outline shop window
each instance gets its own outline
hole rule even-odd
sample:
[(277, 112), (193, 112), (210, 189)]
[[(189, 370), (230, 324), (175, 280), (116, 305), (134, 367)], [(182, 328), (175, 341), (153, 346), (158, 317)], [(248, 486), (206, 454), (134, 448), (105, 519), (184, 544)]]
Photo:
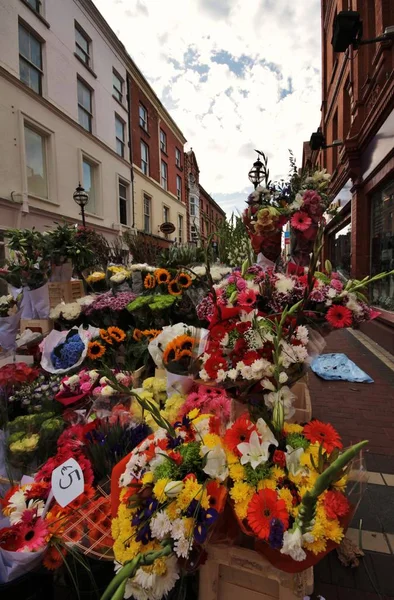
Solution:
[(338, 272), (346, 279), (350, 278), (351, 262), (351, 223), (349, 222), (338, 231), (333, 234), (332, 247), (331, 245), (332, 253), (331, 260), (337, 272)]
[[(371, 218), (371, 276), (383, 271), (390, 271), (394, 269), (394, 181), (377, 192), (372, 196), (371, 209), (372, 213)], [(373, 304), (387, 310), (394, 311), (394, 275), (383, 279), (371, 285), (371, 300)]]

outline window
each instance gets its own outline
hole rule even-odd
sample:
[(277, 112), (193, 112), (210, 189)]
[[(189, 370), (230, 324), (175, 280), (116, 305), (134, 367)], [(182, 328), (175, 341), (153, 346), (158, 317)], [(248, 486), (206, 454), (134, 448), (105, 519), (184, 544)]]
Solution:
[(97, 167), (85, 158), (83, 158), (83, 186), (85, 190), (89, 195), (89, 199), (86, 206), (87, 212), (96, 213), (96, 200), (95, 177), (95, 172)]
[(128, 225), (128, 195), (129, 185), (123, 181), (119, 181), (118, 189), (119, 197), (119, 209), (120, 223), (124, 225)]
[(179, 149), (177, 148), (175, 148), (175, 160), (176, 166), (180, 168), (181, 166), (181, 153)]
[(26, 3), (29, 4), (34, 11), (40, 14), (41, 12), (41, 1), (39, 0), (25, 0)]
[(85, 129), (90, 132), (92, 132), (92, 90), (88, 87), (79, 79), (77, 80), (78, 94), (78, 120), (80, 125)]
[(117, 100), (118, 100), (121, 104), (123, 100), (123, 81), (121, 77), (115, 72), (117, 71), (113, 71), (113, 94)]
[(141, 139), (141, 169), (145, 175), (149, 176), (149, 148), (147, 144), (143, 141)]
[(141, 103), (139, 106), (139, 123), (142, 128), (146, 131), (148, 131), (148, 115), (147, 111), (144, 106)]
[(183, 242), (183, 217), (182, 215), (178, 215), (178, 240), (179, 244), (182, 244)]
[(165, 206), (163, 206), (163, 223), (169, 222), (170, 220), (170, 211), (169, 207)]
[(160, 145), (161, 151), (162, 151), (166, 153), (167, 151), (167, 138), (166, 133), (162, 130), (160, 130)]
[[(392, 181), (373, 194), (371, 204), (371, 275), (377, 274), (383, 271), (392, 271), (394, 267), (394, 182)], [(389, 311), (394, 311), (394, 276), (392, 275), (370, 285), (373, 304)]]
[(190, 215), (192, 216), (196, 216), (196, 208), (195, 199), (192, 195), (190, 198)]
[(125, 123), (115, 114), (115, 121), (116, 143), (116, 151), (119, 156), (124, 157), (125, 139)]
[[(0, 268), (5, 266), (6, 257), (5, 244), (4, 232), (0, 231)], [(0, 296), (2, 295), (6, 295), (8, 292), (8, 286), (5, 280), (0, 279)]]
[(45, 137), (30, 127), (25, 125), (24, 129), (27, 178), (28, 193), (43, 198), (48, 198), (47, 168), (46, 163), (46, 141)]
[(90, 52), (90, 48), (91, 40), (87, 35), (77, 23), (75, 23), (75, 45), (76, 47), (75, 51), (77, 55), (82, 61), (86, 66), (90, 66), (91, 59)]
[(167, 190), (168, 188), (168, 179), (167, 164), (163, 161), (161, 161), (161, 184), (163, 188), (163, 189)]
[(181, 177), (177, 175), (176, 178), (176, 184), (177, 192), (177, 196), (180, 201), (182, 200), (182, 181)]
[(151, 199), (148, 195), (144, 195), (144, 232), (146, 233), (150, 233), (151, 231)]
[(21, 81), (38, 94), (42, 94), (42, 77), (43, 73), (42, 68), (42, 44), (32, 33), (20, 24), (19, 25), (19, 61), (20, 77)]

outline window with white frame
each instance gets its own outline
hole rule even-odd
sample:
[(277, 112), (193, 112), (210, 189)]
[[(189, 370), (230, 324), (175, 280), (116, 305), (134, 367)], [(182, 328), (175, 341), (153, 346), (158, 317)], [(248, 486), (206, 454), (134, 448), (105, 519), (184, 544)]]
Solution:
[(121, 103), (122, 103), (123, 99), (123, 86), (124, 82), (122, 78), (118, 74), (114, 69), (113, 72), (113, 94), (116, 99)]
[(145, 193), (144, 198), (143, 206), (144, 210), (144, 232), (147, 233), (151, 233), (151, 198), (147, 195)]
[(167, 151), (167, 137), (166, 133), (162, 130), (160, 128), (160, 145), (161, 151), (162, 151), (166, 153)]
[(25, 153), (27, 180), (28, 193), (43, 198), (48, 198), (47, 156), (47, 136), (43, 135), (29, 125), (25, 123), (24, 127), (25, 147)]
[(123, 120), (115, 114), (115, 123), (116, 145), (116, 151), (118, 155), (124, 158), (125, 143), (125, 124)]
[(166, 191), (168, 188), (168, 171), (167, 164), (163, 161), (161, 161), (161, 185)]
[(42, 57), (42, 43), (31, 31), (19, 23), (18, 38), (19, 36), (19, 64), (20, 78), (22, 82), (38, 94), (42, 94), (42, 78), (43, 74)]
[(86, 66), (90, 67), (91, 59), (91, 40), (86, 33), (76, 21), (75, 24), (75, 52), (77, 55)]
[(177, 192), (177, 196), (180, 201), (182, 200), (182, 180), (180, 176), (178, 174), (176, 177), (176, 184)]
[(163, 223), (166, 223), (170, 221), (170, 210), (168, 206), (163, 205)]
[(183, 217), (182, 215), (178, 215), (178, 240), (179, 244), (182, 244), (183, 242)]
[(91, 133), (92, 131), (92, 121), (93, 117), (92, 110), (92, 98), (93, 92), (82, 80), (78, 78), (77, 81), (78, 103), (78, 120), (80, 125), (86, 130)]
[(83, 171), (83, 186), (85, 190), (88, 194), (89, 198), (88, 202), (86, 206), (86, 210), (88, 213), (97, 214), (97, 172), (98, 166), (85, 157), (83, 157), (83, 161), (82, 165)]
[(195, 198), (194, 196), (190, 196), (190, 215), (192, 216), (196, 216), (196, 205)]
[(146, 109), (141, 103), (139, 106), (139, 123), (142, 128), (146, 131), (148, 131), (148, 114)]
[(141, 141), (141, 169), (145, 175), (149, 176), (149, 148), (147, 144), (142, 140)]
[(129, 184), (123, 181), (124, 180), (119, 180), (118, 188), (119, 204), (119, 209), (120, 223), (124, 225), (128, 225), (128, 208), (129, 188)]
[(181, 153), (180, 151), (176, 146), (175, 151), (175, 162), (177, 167), (180, 168), (181, 166)]

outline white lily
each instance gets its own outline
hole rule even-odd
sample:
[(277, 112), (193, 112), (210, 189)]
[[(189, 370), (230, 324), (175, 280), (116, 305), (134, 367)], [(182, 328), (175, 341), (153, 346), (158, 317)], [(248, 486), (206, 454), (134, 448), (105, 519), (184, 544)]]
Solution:
[(268, 449), (271, 442), (267, 441), (260, 442), (260, 440), (257, 432), (253, 431), (250, 437), (249, 442), (245, 442), (238, 444), (237, 448), (242, 455), (240, 461), (243, 466), (249, 462), (254, 470), (262, 463), (267, 462), (269, 456)]

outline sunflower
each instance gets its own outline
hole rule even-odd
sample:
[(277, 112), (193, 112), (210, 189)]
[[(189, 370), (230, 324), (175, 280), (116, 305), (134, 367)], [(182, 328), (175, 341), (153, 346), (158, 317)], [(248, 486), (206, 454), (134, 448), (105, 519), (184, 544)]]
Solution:
[(179, 350), (178, 349), (175, 340), (174, 340), (170, 342), (169, 342), (166, 347), (163, 353), (163, 363), (166, 364), (176, 359), (176, 355)]
[(149, 340), (153, 340), (154, 339), (160, 334), (162, 330), (150, 329), (148, 330), (146, 330), (142, 331), (142, 335), (146, 336)]
[(192, 351), (190, 350), (184, 349), (186, 350), (178, 350), (176, 353), (176, 360), (178, 361), (185, 357), (192, 357)]
[(176, 341), (176, 343), (179, 349), (179, 351), (187, 350), (191, 350), (193, 347), (196, 341), (194, 337), (185, 334), (183, 335), (177, 336), (174, 341)]
[(171, 280), (171, 274), (165, 269), (156, 269), (154, 273), (154, 275), (159, 285), (160, 284), (169, 284)]
[(187, 273), (181, 272), (178, 277), (177, 281), (180, 287), (185, 289), (189, 288), (192, 283), (192, 279), (190, 275)]
[(109, 336), (109, 331), (108, 331), (104, 329), (100, 329), (100, 336), (103, 341), (110, 345), (112, 345), (113, 341), (110, 335)]
[(172, 280), (168, 285), (168, 291), (170, 295), (175, 296), (179, 296), (182, 294), (182, 290), (180, 286), (179, 285), (177, 280)]
[(104, 345), (103, 345), (98, 341), (92, 341), (94, 342), (89, 342), (88, 347), (87, 356), (92, 360), (94, 360), (100, 358), (105, 354), (106, 350)]
[(120, 343), (125, 340), (126, 336), (126, 334), (122, 329), (113, 326), (108, 328), (108, 333), (112, 339), (119, 343)]
[(152, 289), (155, 287), (156, 283), (155, 277), (149, 273), (148, 273), (145, 278), (144, 281), (144, 287), (147, 289)]
[(133, 334), (133, 339), (137, 342), (141, 341), (143, 335), (143, 331), (137, 328), (135, 328)]

